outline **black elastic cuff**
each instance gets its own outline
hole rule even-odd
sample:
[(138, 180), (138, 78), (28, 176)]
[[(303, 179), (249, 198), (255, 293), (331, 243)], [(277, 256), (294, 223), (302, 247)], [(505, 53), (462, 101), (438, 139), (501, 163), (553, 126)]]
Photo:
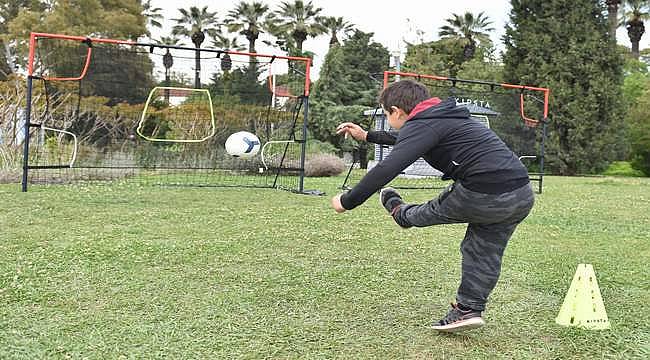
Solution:
[(368, 130), (366, 136), (366, 142), (372, 143), (376, 143), (377, 140), (375, 134), (376, 136), (376, 132), (371, 130)]
[(404, 205), (401, 205), (391, 214), (395, 222), (401, 227), (406, 229), (407, 228), (413, 227), (413, 225), (408, 222), (401, 214), (411, 206), (407, 205), (403, 204)]

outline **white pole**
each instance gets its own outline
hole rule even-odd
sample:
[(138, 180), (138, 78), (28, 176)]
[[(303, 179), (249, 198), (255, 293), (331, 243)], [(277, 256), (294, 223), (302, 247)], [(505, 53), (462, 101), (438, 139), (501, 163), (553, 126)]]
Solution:
[[(393, 56), (396, 73), (401, 71), (401, 52), (398, 46), (398, 49), (394, 51), (393, 52)], [(400, 80), (400, 76), (398, 74), (396, 77), (396, 81), (398, 81)]]
[(274, 72), (273, 71), (273, 65), (271, 62), (269, 65), (269, 72), (271, 79), (272, 102), (272, 108), (275, 109), (276, 105), (276, 76)]

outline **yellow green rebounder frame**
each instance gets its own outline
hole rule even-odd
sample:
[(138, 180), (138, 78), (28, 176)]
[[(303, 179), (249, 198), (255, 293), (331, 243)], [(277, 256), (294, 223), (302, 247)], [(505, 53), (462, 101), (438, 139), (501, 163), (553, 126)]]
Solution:
[[(214, 136), (216, 132), (216, 126), (212, 101), (209, 90), (205, 89), (199, 89), (175, 87), (154, 87), (150, 92), (144, 106), (141, 117), (136, 130), (137, 134), (144, 139), (155, 142), (189, 143), (200, 143)], [(211, 128), (208, 135), (199, 139), (166, 139), (150, 137), (142, 133), (142, 129), (144, 125), (147, 115), (147, 111), (148, 109), (154, 94), (159, 90), (166, 91), (183, 91), (199, 93), (205, 93), (209, 104)]]

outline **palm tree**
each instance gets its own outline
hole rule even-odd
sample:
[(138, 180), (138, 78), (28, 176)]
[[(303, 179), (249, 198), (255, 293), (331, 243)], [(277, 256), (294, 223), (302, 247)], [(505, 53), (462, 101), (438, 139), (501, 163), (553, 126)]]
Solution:
[[(243, 51), (245, 49), (244, 45), (238, 43), (237, 38), (229, 38), (222, 35), (218, 35), (218, 36), (212, 39), (212, 45), (217, 48), (225, 50)], [(232, 65), (232, 61), (228, 53), (224, 53), (224, 54), (220, 56), (220, 66), (223, 71), (227, 72), (231, 69)]]
[(162, 24), (159, 20), (163, 20), (163, 15), (160, 14), (160, 11), (163, 9), (158, 7), (154, 8), (152, 7), (151, 0), (147, 0), (142, 2), (143, 13), (142, 13), (144, 17), (148, 19), (148, 24), (154, 27), (162, 28)]
[[(261, 33), (263, 33), (265, 28), (265, 19), (269, 10), (268, 6), (258, 2), (248, 2), (240, 1), (235, 8), (229, 12), (225, 21), (230, 32), (239, 32), (239, 34), (244, 35), (248, 42), (248, 53), (256, 53), (256, 49), (255, 45)], [(256, 58), (251, 56), (249, 60), (249, 70), (255, 70)]]
[(200, 60), (200, 52), (199, 48), (205, 39), (206, 34), (212, 37), (216, 37), (220, 33), (220, 29), (216, 12), (209, 12), (206, 6), (201, 9), (193, 6), (188, 10), (180, 8), (178, 9), (182, 16), (177, 19), (173, 19), (177, 24), (172, 29), (172, 35), (189, 37), (196, 48), (195, 63), (195, 88), (200, 88), (200, 69), (201, 65)]
[(619, 26), (618, 21), (618, 17), (619, 7), (623, 0), (606, 0), (605, 2), (607, 6), (608, 11), (608, 15), (609, 29), (610, 36), (615, 42), (616, 38), (616, 31)]
[(155, 39), (155, 43), (160, 45), (173, 46), (182, 46), (184, 45), (178, 37), (174, 36), (168, 37), (163, 36), (156, 40)]
[(334, 46), (338, 46), (340, 43), (338, 39), (337, 34), (342, 31), (346, 33), (353, 30), (353, 25), (344, 20), (342, 17), (323, 17), (321, 22), (328, 30), (331, 35), (329, 46), (331, 48)]
[(446, 19), (447, 25), (440, 27), (439, 36), (446, 38), (455, 38), (465, 43), (464, 50), (464, 56), (465, 60), (470, 60), (474, 56), (478, 40), (479, 43), (490, 43), (489, 33), (495, 28), (489, 27), (492, 23), (486, 15), (482, 11), (476, 16), (470, 12), (466, 12), (463, 16), (452, 14), (453, 18)]
[[(169, 69), (173, 66), (173, 57), (170, 52), (168, 47), (166, 48), (166, 52), (163, 56), (163, 64), (165, 68), (165, 83), (167, 87), (169, 82), (168, 73)], [(168, 46), (178, 46), (182, 45), (179, 38), (174, 36), (170, 37), (162, 37), (154, 42), (158, 44)]]
[[(166, 48), (166, 52), (163, 56), (163, 65), (165, 69), (165, 86), (170, 86), (169, 79), (169, 73), (170, 69), (173, 65), (173, 57), (170, 52), (168, 47)], [(162, 37), (154, 42), (158, 43), (156, 44), (171, 46), (177, 46), (181, 45), (180, 40), (176, 37)], [(170, 98), (169, 90), (165, 90), (165, 95), (166, 103), (169, 104), (169, 96)]]
[(626, 28), (632, 47), (631, 51), (634, 58), (638, 59), (640, 55), (639, 43), (645, 31), (644, 21), (650, 19), (650, 2), (647, 0), (626, 0), (623, 12), (622, 23)]
[(225, 50), (243, 51), (246, 49), (244, 45), (239, 43), (236, 37), (230, 38), (222, 35), (218, 35), (214, 38), (213, 38), (211, 43), (214, 47)]
[(229, 32), (238, 32), (248, 40), (248, 52), (252, 53), (256, 52), (255, 44), (261, 33), (263, 33), (264, 25), (263, 20), (269, 9), (268, 6), (258, 2), (248, 2), (240, 1), (235, 8), (229, 12), (225, 21)]
[(278, 37), (285, 40), (285, 44), (293, 42), (295, 42), (295, 47), (299, 55), (301, 55), (303, 43), (308, 37), (315, 37), (326, 32), (327, 28), (321, 23), (322, 17), (317, 16), (322, 10), (322, 8), (314, 7), (311, 0), (305, 4), (302, 0), (294, 0), (294, 3), (284, 2), (281, 3), (279, 10), (275, 11), (269, 19), (269, 23), (272, 24), (273, 34)]

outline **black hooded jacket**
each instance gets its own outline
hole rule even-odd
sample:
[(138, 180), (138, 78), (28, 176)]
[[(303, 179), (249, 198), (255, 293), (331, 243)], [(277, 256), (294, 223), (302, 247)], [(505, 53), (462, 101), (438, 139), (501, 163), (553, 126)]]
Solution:
[(368, 131), (367, 141), (379, 144), (394, 145), (389, 155), (368, 172), (361, 181), (348, 192), (342, 195), (341, 202), (344, 208), (350, 210), (363, 203), (373, 194), (397, 176), (407, 167), (421, 157), (430, 165), (444, 173), (443, 179), (452, 179), (459, 182), (468, 189), (479, 193), (499, 194), (511, 191), (529, 183), (528, 171), (518, 158), (494, 132), (470, 117), (469, 112), (466, 108), (457, 106), (455, 99), (451, 98), (441, 102), (437, 97), (418, 104), (398, 133), (379, 131)]

